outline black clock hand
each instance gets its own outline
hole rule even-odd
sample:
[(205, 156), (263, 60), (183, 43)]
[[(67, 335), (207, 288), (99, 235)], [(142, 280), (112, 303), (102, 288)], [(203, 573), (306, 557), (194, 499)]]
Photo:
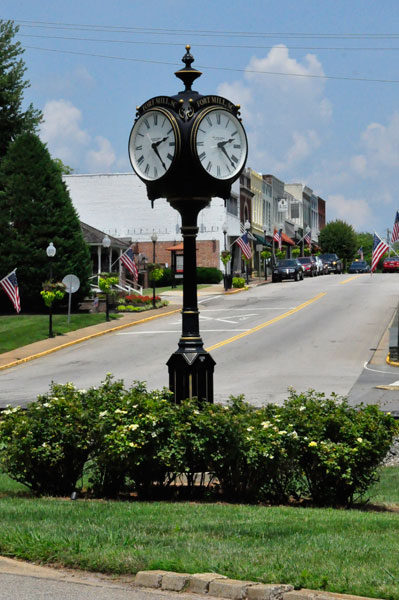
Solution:
[(155, 153), (158, 157), (162, 165), (166, 172), (167, 169), (165, 164), (162, 159), (160, 155), (157, 147), (157, 143), (152, 143), (152, 147)]
[(231, 139), (224, 141), (218, 143), (218, 147), (222, 148), (228, 143), (232, 143), (230, 142), (234, 141), (234, 138), (231, 138)]
[(228, 154), (224, 146), (225, 143), (227, 143), (228, 142), (223, 143), (224, 142), (220, 142), (219, 141), (218, 146), (222, 151), (228, 159), (232, 167), (235, 168), (235, 165)]
[(165, 137), (158, 141), (153, 143), (152, 146), (154, 149), (160, 145), (160, 144), (168, 139), (168, 136), (165, 136)]

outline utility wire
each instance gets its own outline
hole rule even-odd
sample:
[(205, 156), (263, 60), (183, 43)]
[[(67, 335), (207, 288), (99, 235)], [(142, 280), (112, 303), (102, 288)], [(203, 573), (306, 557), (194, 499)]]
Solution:
[(399, 39), (399, 33), (311, 33), (289, 32), (258, 32), (236, 31), (210, 30), (177, 29), (157, 28), (123, 27), (104, 25), (94, 25), (67, 23), (10, 19), (24, 27), (33, 27), (59, 29), (74, 29), (90, 31), (106, 31), (118, 33), (142, 33), (154, 35), (185, 35), (220, 37), (248, 37), (250, 38), (277, 37), (321, 39), (350, 39), (354, 40), (361, 39)]
[[(352, 77), (336, 76), (318, 75), (294, 73), (275, 72), (259, 70), (244, 69), (203, 65), (198, 65), (199, 68), (210, 70), (215, 70), (259, 74), (283, 76), (306, 78), (316, 79), (335, 80), (362, 82), (385, 83), (399, 83), (399, 80), (389, 79), (356, 78)], [(32, 46), (22, 46), (23, 48), (56, 53), (60, 53), (109, 59), (116, 60), (164, 65), (180, 66), (180, 63), (133, 58), (90, 53), (55, 49)]]
[[(196, 47), (232, 48), (241, 49), (274, 49), (303, 50), (323, 50), (346, 51), (397, 51), (399, 47), (337, 47), (315, 46), (299, 46), (275, 45), (271, 46), (257, 45), (213, 44), (196, 43)], [(56, 36), (28, 34), (22, 34), (18, 32), (18, 37), (33, 38), (55, 39), (76, 41), (99, 42), (123, 44), (144, 45), (178, 46), (181, 47), (181, 42), (163, 42), (128, 40), (124, 40), (97, 38), (92, 38), (69, 36)]]

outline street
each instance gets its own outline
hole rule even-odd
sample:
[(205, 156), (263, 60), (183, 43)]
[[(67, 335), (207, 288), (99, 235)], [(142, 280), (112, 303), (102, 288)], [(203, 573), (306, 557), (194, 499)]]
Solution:
[[(205, 346), (216, 361), (214, 379), (215, 401), (224, 402), (232, 395), (244, 394), (247, 400), (256, 405), (268, 402), (283, 402), (291, 386), (300, 392), (311, 388), (323, 393), (347, 395), (362, 373), (364, 365), (370, 359), (393, 315), (398, 303), (398, 284), (396, 275), (333, 275), (306, 279), (302, 282), (289, 281), (257, 287), (238, 294), (200, 297), (200, 327)], [(81, 389), (98, 385), (108, 371), (130, 385), (134, 380), (147, 381), (150, 390), (168, 385), (168, 373), (165, 363), (176, 348), (181, 330), (181, 315), (175, 314), (82, 343), (27, 363), (0, 372), (0, 406), (25, 404), (48, 390), (51, 379), (62, 384), (70, 380)]]

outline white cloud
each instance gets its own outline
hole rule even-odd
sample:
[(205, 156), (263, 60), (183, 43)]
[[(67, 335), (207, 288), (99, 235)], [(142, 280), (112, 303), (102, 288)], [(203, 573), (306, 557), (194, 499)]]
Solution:
[(320, 145), (326, 133), (332, 114), (332, 105), (324, 94), (325, 81), (314, 76), (322, 76), (324, 72), (321, 64), (315, 55), (307, 54), (302, 61), (290, 57), (288, 48), (282, 44), (271, 49), (267, 56), (262, 58), (252, 57), (246, 68), (243, 80), (230, 83), (222, 83), (217, 91), (242, 106), (243, 121), (248, 133), (250, 154), (248, 164), (260, 171), (276, 172), (277, 175), (291, 177), (290, 169), (310, 156)]
[(44, 120), (41, 126), (40, 134), (43, 141), (47, 143), (51, 155), (60, 159), (65, 163), (79, 172), (108, 172), (112, 169), (116, 161), (116, 157), (110, 141), (102, 136), (93, 137), (89, 132), (82, 127), (83, 117), (81, 111), (68, 100), (61, 99), (47, 102), (44, 107), (43, 112)]
[(368, 229), (373, 221), (372, 209), (367, 200), (363, 198), (350, 198), (346, 197), (342, 194), (332, 194), (327, 197), (328, 215), (328, 220), (341, 219), (353, 225), (354, 228), (359, 231), (363, 230), (364, 228)]

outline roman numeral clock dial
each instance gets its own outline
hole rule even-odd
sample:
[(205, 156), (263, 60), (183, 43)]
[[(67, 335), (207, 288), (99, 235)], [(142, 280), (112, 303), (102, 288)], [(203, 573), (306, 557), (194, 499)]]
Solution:
[(147, 181), (154, 181), (162, 178), (168, 173), (176, 157), (180, 145), (177, 125), (174, 117), (164, 110), (160, 108), (147, 111), (143, 115), (139, 117), (132, 129), (129, 140), (129, 156), (133, 169), (140, 178)]
[(243, 127), (238, 119), (229, 111), (217, 108), (210, 108), (199, 115), (193, 127), (192, 134), (192, 146), (195, 154), (202, 168), (215, 179), (222, 180), (228, 180), (235, 177), (242, 170), (247, 157), (247, 138)]

